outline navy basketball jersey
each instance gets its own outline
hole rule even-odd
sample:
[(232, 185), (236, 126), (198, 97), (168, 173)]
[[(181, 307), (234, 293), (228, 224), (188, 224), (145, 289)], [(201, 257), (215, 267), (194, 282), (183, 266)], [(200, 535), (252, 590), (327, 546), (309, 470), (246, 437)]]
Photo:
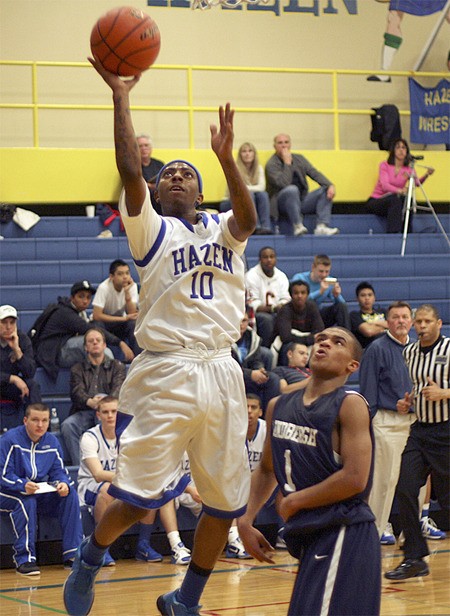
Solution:
[[(280, 397), (275, 406), (271, 430), (272, 454), (276, 477), (284, 495), (318, 484), (342, 468), (340, 457), (332, 448), (332, 434), (344, 397), (361, 395), (341, 387), (328, 394), (322, 396), (308, 407), (303, 403), (304, 389)], [(364, 492), (344, 501), (313, 509), (300, 511), (290, 518), (286, 526), (286, 532), (290, 528), (309, 532), (319, 528), (375, 520), (371, 510), (364, 501), (367, 497), (370, 489), (372, 469), (369, 480)]]

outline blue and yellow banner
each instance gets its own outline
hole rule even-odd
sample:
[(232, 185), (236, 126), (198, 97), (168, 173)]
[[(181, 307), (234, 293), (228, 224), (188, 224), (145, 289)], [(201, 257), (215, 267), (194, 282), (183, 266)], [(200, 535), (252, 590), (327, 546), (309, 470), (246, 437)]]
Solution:
[(422, 86), (413, 79), (409, 78), (411, 120), (410, 133), (410, 140), (412, 143), (431, 144), (450, 144), (450, 81), (446, 79), (442, 79), (436, 86), (427, 88)]

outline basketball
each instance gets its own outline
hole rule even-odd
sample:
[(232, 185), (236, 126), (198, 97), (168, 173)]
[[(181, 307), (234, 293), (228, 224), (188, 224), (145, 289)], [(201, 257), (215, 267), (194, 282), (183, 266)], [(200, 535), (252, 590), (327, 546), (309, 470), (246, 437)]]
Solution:
[(148, 69), (155, 61), (160, 49), (160, 35), (158, 27), (151, 17), (138, 9), (130, 7), (120, 7), (111, 10), (98, 19), (91, 32), (90, 43), (92, 53), (105, 69), (117, 75), (124, 76), (133, 76)]

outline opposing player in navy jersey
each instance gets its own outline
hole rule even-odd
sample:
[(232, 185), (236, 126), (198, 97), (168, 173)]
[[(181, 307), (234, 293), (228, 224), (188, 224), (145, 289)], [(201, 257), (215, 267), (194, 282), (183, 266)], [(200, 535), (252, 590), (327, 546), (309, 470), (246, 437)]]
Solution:
[(252, 526), (255, 516), (278, 482), (281, 492), (278, 510), (286, 522), (284, 538), (291, 554), (301, 561), (288, 612), (292, 616), (337, 615), (379, 615), (381, 585), (379, 541), (373, 514), (366, 501), (371, 484), (373, 445), (368, 404), (361, 395), (344, 387), (347, 377), (358, 369), (362, 349), (354, 336), (346, 329), (333, 327), (316, 334), (310, 361), (312, 375), (303, 389), (279, 397), (270, 403), (267, 416), (268, 431), (261, 463), (252, 475), (251, 493), (247, 511), (239, 520), (239, 533), (247, 551), (260, 561), (272, 563), (271, 546), (261, 533)]
[(255, 207), (233, 157), (233, 111), (228, 103), (219, 109), (219, 127), (211, 124), (211, 146), (224, 172), (231, 198), (232, 211), (213, 216), (196, 210), (203, 200), (201, 175), (193, 165), (183, 160), (173, 160), (161, 168), (156, 181), (155, 198), (161, 206), (162, 215), (158, 215), (151, 204), (148, 187), (142, 175), (141, 162), (131, 118), (129, 93), (141, 76), (126, 80), (108, 72), (93, 58), (92, 64), (113, 92), (116, 161), (124, 188), (119, 204), (130, 247), (140, 278), (140, 311), (136, 322), (135, 335), (142, 352), (133, 363), (120, 393), (118, 429), (122, 429), (116, 473), (108, 491), (115, 499), (108, 508), (93, 533), (81, 546), (64, 590), (65, 605), (69, 614), (89, 614), (94, 598), (94, 582), (107, 548), (125, 530), (144, 517), (148, 509), (157, 508), (182, 493), (189, 478), (177, 479), (179, 463), (185, 450), (189, 456), (192, 474), (203, 504), (203, 511), (197, 526), (191, 562), (180, 589), (158, 597), (157, 606), (161, 614), (198, 614), (200, 595), (226, 542), (231, 521), (244, 513), (250, 488), (250, 472), (245, 442), (247, 423), (244, 385), (241, 368), (231, 355), (231, 345), (238, 339), (245, 300), (243, 251), (256, 225)]

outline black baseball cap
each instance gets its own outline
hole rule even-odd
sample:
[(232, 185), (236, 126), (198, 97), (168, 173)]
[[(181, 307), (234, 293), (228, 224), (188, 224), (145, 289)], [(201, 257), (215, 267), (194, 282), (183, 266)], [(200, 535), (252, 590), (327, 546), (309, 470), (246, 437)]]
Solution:
[(70, 293), (73, 297), (77, 292), (82, 291), (84, 290), (89, 291), (93, 294), (95, 294), (96, 290), (96, 288), (92, 286), (90, 282), (86, 280), (82, 280), (77, 282), (72, 285)]

